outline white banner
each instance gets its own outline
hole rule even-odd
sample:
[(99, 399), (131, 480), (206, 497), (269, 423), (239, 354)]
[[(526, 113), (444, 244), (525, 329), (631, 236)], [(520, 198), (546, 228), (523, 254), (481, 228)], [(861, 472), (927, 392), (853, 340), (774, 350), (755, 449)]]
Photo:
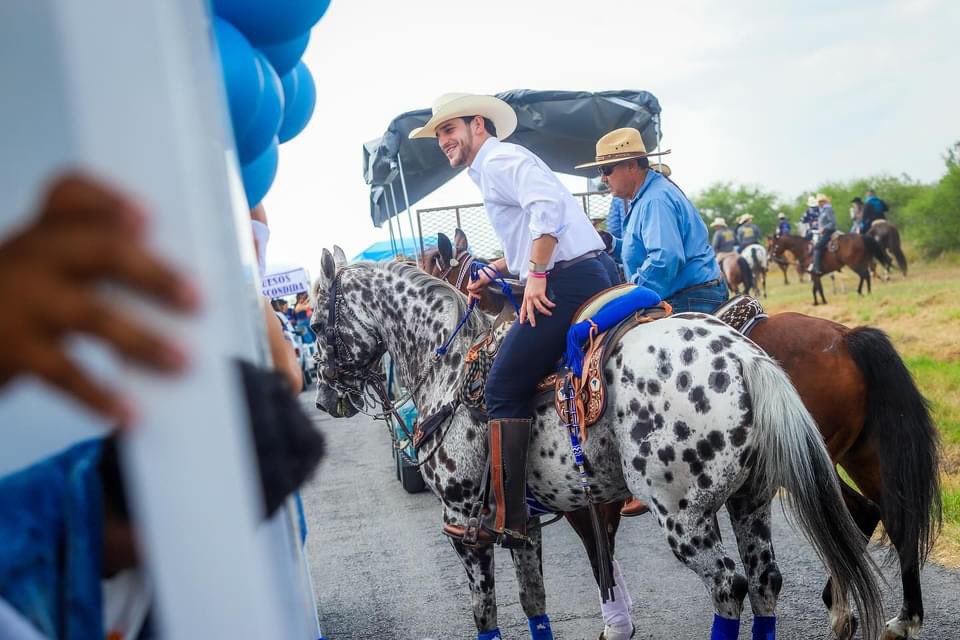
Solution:
[(270, 274), (263, 277), (262, 282), (262, 294), (266, 297), (271, 299), (294, 295), (300, 292), (309, 292), (309, 284), (308, 277), (304, 269), (300, 268), (292, 270)]

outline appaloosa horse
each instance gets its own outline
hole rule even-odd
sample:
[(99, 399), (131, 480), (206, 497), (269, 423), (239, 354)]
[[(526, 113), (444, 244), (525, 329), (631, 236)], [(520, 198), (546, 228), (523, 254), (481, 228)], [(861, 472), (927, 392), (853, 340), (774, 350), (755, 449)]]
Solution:
[[(768, 254), (765, 248), (759, 244), (754, 243), (743, 248), (740, 253), (751, 269), (753, 278), (753, 291), (758, 298), (761, 294), (761, 284), (762, 286), (762, 297), (767, 298), (766, 281), (768, 266)], [(749, 295), (750, 291), (745, 292)]]
[[(771, 504), (778, 487), (786, 487), (796, 520), (821, 555), (835, 584), (834, 614), (844, 614), (847, 594), (852, 593), (868, 636), (874, 637), (882, 627), (880, 597), (871, 564), (862, 552), (865, 541), (845, 507), (834, 470), (815, 424), (783, 371), (750, 341), (716, 319), (702, 314), (680, 314), (640, 326), (626, 334), (603, 369), (609, 382), (607, 410), (583, 444), (592, 494), (602, 503), (637, 495), (649, 503), (675, 557), (701, 577), (715, 607), (713, 638), (736, 638), (744, 598), (750, 596), (755, 627), (772, 629), (781, 580), (773, 552), (770, 531)], [(459, 401), (464, 352), (489, 328), (489, 319), (480, 313), (463, 320), (468, 305), (461, 292), (409, 265), (361, 263), (337, 270), (332, 254), (324, 250), (321, 275), (314, 287), (314, 331), (321, 336), (317, 407), (338, 418), (357, 414), (368, 383), (377, 378), (381, 355), (389, 352), (423, 419), (436, 415), (447, 416), (418, 452), (426, 482), (442, 501), (444, 523), (464, 527), (480, 514), (487, 449), (486, 428)], [(569, 434), (550, 402), (535, 409), (527, 476), (532, 496), (554, 512), (573, 511), (587, 506), (569, 447)], [(456, 540), (452, 543), (468, 574), (479, 638), (498, 638), (492, 548), (471, 549)], [(748, 576), (738, 575), (715, 526), (715, 513), (726, 504)], [(434, 354), (459, 324), (463, 327), (442, 357)]]
[[(850, 328), (827, 320), (796, 313), (775, 313), (755, 326), (749, 338), (781, 364), (816, 421), (834, 463), (841, 464), (863, 493), (842, 485), (844, 499), (866, 538), (870, 538), (880, 521), (899, 559), (903, 598), (900, 614), (886, 623), (883, 640), (911, 640), (919, 637), (924, 615), (919, 573), (935, 540), (943, 514), (939, 481), (940, 458), (937, 432), (927, 404), (895, 348), (883, 332), (869, 327)], [(586, 510), (564, 514), (584, 543), (596, 575), (595, 537)], [(613, 550), (619, 523), (619, 503), (602, 505), (601, 515)], [(849, 612), (833, 621), (839, 640), (849, 640), (856, 629), (856, 621)], [(827, 607), (832, 606), (832, 591), (828, 582), (823, 595)], [(629, 635), (631, 628), (612, 629), (608, 626), (604, 632), (614, 638), (619, 631)], [(460, 242), (463, 258), (470, 259), (465, 236)], [(432, 275), (440, 277), (443, 271), (433, 264)]]
[[(890, 261), (874, 238), (858, 234), (838, 234), (824, 250), (821, 260), (821, 273), (811, 273), (813, 300), (813, 305), (819, 305), (817, 294), (826, 305), (821, 276), (840, 270), (844, 266), (849, 266), (860, 278), (857, 291), (862, 296), (863, 283), (867, 285), (868, 293), (871, 293), (871, 277), (869, 267), (870, 262), (875, 259), (885, 266), (889, 265)], [(772, 256), (782, 257), (783, 253), (788, 250), (797, 255), (809, 248), (809, 241), (794, 235), (785, 235), (774, 238)]]

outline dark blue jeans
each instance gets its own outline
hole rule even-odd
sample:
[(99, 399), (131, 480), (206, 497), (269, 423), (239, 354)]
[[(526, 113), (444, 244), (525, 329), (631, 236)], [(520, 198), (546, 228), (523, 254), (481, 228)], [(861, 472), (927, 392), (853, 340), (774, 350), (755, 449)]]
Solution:
[(573, 317), (582, 304), (593, 295), (613, 285), (607, 270), (599, 258), (592, 258), (561, 270), (551, 272), (547, 281), (549, 299), (556, 304), (550, 316), (536, 315), (536, 327), (515, 322), (505, 337), (487, 380), (485, 390), (485, 402), (489, 418), (528, 418), (531, 413), (530, 405), (537, 383), (554, 370), (565, 349), (566, 335)]
[(697, 288), (677, 293), (666, 300), (671, 304), (674, 313), (691, 312), (712, 313), (724, 303), (725, 303), (730, 295), (725, 281), (721, 278), (719, 284), (708, 287)]

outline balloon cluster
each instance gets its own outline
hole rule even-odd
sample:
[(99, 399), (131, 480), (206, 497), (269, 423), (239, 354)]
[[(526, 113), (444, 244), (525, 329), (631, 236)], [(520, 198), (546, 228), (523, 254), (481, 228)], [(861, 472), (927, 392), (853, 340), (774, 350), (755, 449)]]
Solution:
[(227, 96), (230, 115), (246, 196), (251, 209), (263, 199), (275, 178), (278, 164), (278, 145), (290, 140), (302, 131), (312, 116), (316, 98), (315, 84), (309, 70), (301, 60), (310, 38), (310, 30), (327, 10), (330, 0), (212, 0), (214, 15), (213, 24)]

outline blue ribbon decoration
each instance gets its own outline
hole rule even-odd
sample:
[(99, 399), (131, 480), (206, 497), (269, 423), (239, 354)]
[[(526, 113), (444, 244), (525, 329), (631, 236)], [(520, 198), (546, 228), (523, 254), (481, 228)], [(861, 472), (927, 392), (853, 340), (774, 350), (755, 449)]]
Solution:
[(584, 358), (583, 345), (589, 337), (591, 329), (596, 325), (598, 333), (604, 332), (614, 327), (633, 313), (640, 310), (658, 305), (661, 301), (660, 296), (654, 291), (642, 286), (637, 286), (634, 290), (606, 304), (588, 320), (575, 324), (568, 330), (566, 350), (564, 356), (564, 366), (571, 369), (577, 377), (582, 375), (583, 362)]

